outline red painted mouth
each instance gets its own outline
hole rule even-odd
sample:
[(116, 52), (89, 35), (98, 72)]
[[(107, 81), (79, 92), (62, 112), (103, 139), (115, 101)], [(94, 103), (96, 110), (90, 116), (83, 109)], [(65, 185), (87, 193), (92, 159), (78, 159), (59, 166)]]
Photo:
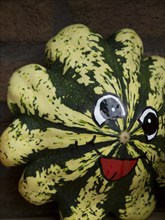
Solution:
[(130, 173), (137, 163), (138, 159), (137, 158), (135, 159), (125, 160), (110, 158), (101, 157), (100, 160), (102, 170), (103, 174), (107, 180), (118, 180)]

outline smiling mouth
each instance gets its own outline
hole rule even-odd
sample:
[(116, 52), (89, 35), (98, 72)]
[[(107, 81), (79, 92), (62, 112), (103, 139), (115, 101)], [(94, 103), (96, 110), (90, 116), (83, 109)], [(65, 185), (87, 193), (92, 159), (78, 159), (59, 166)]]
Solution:
[(110, 181), (111, 180), (113, 181), (118, 180), (129, 174), (134, 168), (136, 166), (138, 159), (138, 158), (131, 159), (127, 160), (123, 159), (110, 158), (104, 157), (100, 157), (101, 170), (102, 170), (103, 175), (106, 179)]

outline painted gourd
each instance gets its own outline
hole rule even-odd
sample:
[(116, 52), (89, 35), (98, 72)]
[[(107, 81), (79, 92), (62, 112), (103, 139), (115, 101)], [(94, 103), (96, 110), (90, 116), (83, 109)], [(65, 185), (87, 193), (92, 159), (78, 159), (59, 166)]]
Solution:
[(156, 203), (154, 192), (156, 186), (165, 186), (165, 147), (163, 142), (165, 134), (164, 127), (165, 116), (164, 95), (164, 88), (165, 60), (157, 56), (143, 58), (143, 45), (138, 35), (132, 29), (122, 29), (105, 40), (98, 34), (93, 32), (88, 27), (78, 24), (66, 27), (47, 43), (45, 52), (48, 63), (47, 68), (37, 64), (30, 64), (15, 71), (10, 80), (8, 90), (8, 107), (17, 117), (2, 134), (0, 155), (2, 163), (7, 166), (13, 166), (27, 164), (19, 183), (19, 190), (23, 197), (31, 203), (39, 205), (52, 201), (58, 201), (61, 219), (70, 220), (86, 219), (100, 220), (110, 213), (122, 219), (146, 219), (154, 210)]

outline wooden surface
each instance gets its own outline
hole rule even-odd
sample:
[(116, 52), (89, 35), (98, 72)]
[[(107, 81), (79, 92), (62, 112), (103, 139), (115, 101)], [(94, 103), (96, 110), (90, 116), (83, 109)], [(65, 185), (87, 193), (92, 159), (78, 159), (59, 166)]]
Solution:
[[(76, 23), (83, 23), (101, 34), (105, 37), (122, 28), (128, 27), (136, 30), (142, 39), (144, 44), (144, 55), (165, 55), (165, 0), (147, 0), (143, 1), (137, 0), (94, 0), (41, 0), (30, 0), (26, 1), (14, 0), (1, 0), (0, 3), (0, 136), (3, 131), (15, 117), (9, 112), (6, 102), (7, 89), (8, 81), (11, 75), (17, 68), (30, 63), (38, 63), (45, 66), (44, 53), (45, 43), (63, 27), (69, 24)], [(51, 203), (41, 206), (35, 206), (28, 203), (21, 197), (17, 189), (18, 182), (24, 167), (6, 168), (0, 164), (0, 219), (3, 220), (32, 220), (59, 220), (57, 208), (57, 204)], [(157, 197), (158, 203), (155, 211), (149, 220), (165, 220), (165, 189), (157, 189)]]

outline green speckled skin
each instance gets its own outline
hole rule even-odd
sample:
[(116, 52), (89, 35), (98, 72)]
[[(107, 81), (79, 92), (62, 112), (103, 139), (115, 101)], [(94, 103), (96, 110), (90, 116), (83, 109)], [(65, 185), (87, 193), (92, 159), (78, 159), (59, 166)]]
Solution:
[[(142, 42), (138, 35), (131, 29), (122, 29), (105, 40), (98, 34), (81, 24), (77, 24), (66, 27), (47, 43), (45, 51), (47, 62), (47, 68), (37, 64), (29, 64), (15, 71), (10, 79), (7, 99), (10, 110), (15, 114), (16, 118), (3, 133), (1, 137), (0, 154), (0, 161), (7, 166), (15, 166), (23, 164), (27, 164), (24, 172), (19, 182), (19, 191), (26, 200), (33, 204), (40, 205), (52, 201), (58, 201), (61, 219), (68, 220), (101, 220), (110, 213), (122, 219), (139, 220), (147, 219), (154, 210), (156, 203), (154, 191), (156, 186), (165, 186), (165, 148), (163, 143), (165, 134), (165, 107), (164, 102), (165, 92), (165, 61), (163, 57), (154, 56), (143, 58), (143, 47)], [(100, 125), (97, 121), (102, 120), (104, 114), (97, 115), (101, 108), (97, 110), (98, 100), (103, 100), (104, 95), (114, 103), (118, 103), (116, 108), (123, 108), (121, 117), (106, 119), (104, 124)], [(145, 123), (152, 124), (148, 129)], [(112, 111), (116, 111), (113, 105)]]

